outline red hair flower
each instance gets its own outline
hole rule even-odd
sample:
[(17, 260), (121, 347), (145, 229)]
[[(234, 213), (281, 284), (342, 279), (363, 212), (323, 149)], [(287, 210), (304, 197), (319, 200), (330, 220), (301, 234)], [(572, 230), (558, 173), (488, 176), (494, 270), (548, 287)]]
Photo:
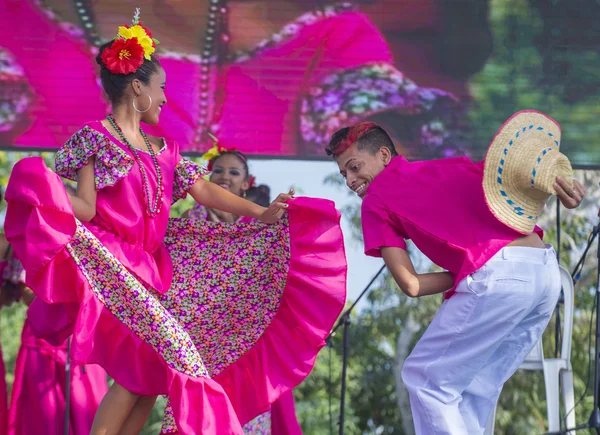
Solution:
[(119, 74), (128, 74), (133, 73), (144, 63), (144, 48), (138, 42), (137, 38), (133, 38), (129, 39), (115, 39), (110, 48), (105, 49), (102, 55), (102, 62), (112, 73)]
[(254, 187), (256, 182), (256, 180), (254, 176), (253, 175), (249, 175), (248, 178), (248, 189), (250, 189)]

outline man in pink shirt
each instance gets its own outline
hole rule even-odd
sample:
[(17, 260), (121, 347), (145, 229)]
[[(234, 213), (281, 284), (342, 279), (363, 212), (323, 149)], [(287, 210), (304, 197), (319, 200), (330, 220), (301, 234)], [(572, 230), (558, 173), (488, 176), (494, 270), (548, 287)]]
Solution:
[[(326, 150), (335, 160), (348, 186), (362, 198), (362, 224), (366, 255), (382, 257), (403, 293), (412, 298), (445, 292), (445, 302), (403, 366), (402, 376), (410, 395), (412, 411), (417, 434), (482, 434), (504, 384), (519, 366), (541, 336), (551, 316), (560, 292), (560, 280), (556, 255), (552, 247), (543, 243), (541, 229), (522, 233), (500, 221), (487, 203), (483, 187), (484, 163), (475, 163), (464, 157), (429, 161), (410, 162), (397, 154), (390, 138), (382, 128), (372, 123), (363, 122), (340, 130), (334, 134)], [(572, 183), (557, 177), (553, 187), (565, 208), (576, 208), (584, 196), (584, 187), (576, 181)], [(406, 239), (411, 240), (427, 257), (447, 271), (421, 274), (416, 272), (406, 250)], [(509, 198), (507, 203), (521, 219), (522, 214)]]

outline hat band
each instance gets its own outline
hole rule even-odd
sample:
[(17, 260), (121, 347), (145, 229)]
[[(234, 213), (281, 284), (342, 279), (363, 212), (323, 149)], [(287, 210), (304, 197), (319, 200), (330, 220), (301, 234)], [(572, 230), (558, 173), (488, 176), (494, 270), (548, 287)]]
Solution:
[(548, 152), (552, 151), (552, 148), (548, 148), (544, 150), (543, 149), (542, 155), (537, 158), (536, 165), (532, 171), (531, 185), (535, 187), (535, 178), (537, 173), (537, 169), (542, 160), (542, 158), (548, 154)]
[[(497, 181), (499, 192), (514, 212), (519, 216), (524, 216), (524, 209), (513, 201), (503, 189), (502, 184), (502, 179), (505, 161), (502, 157), (499, 163)], [(516, 132), (515, 137), (508, 142), (508, 146), (504, 148), (503, 152), (504, 156), (507, 156), (514, 143), (523, 133), (531, 131), (543, 131), (545, 127), (530, 125), (523, 127)], [(542, 159), (552, 148), (548, 148), (543, 151), (541, 156), (539, 156), (536, 162), (536, 166), (533, 168), (531, 181), (532, 187), (535, 183), (535, 177), (537, 173), (536, 170)], [(540, 216), (526, 216), (529, 220), (537, 220)], [(560, 145), (559, 143), (555, 138), (554, 143), (558, 149)], [(548, 137), (554, 137), (554, 133), (547, 132)]]

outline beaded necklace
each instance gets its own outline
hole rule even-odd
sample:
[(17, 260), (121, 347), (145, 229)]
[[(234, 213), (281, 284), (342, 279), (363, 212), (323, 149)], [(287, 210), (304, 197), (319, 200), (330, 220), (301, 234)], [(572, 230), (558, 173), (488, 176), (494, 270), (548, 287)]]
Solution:
[(141, 128), (139, 130), (149, 151), (153, 161), (157, 176), (157, 181), (158, 187), (155, 196), (154, 205), (151, 201), (151, 191), (149, 181), (145, 167), (139, 155), (138, 149), (130, 143), (117, 123), (113, 115), (108, 115), (107, 118), (114, 130), (118, 132), (123, 143), (125, 143), (131, 150), (140, 169), (142, 180), (142, 184), (145, 192), (146, 212), (151, 217), (155, 217), (160, 213), (163, 200), (164, 190), (164, 186), (162, 182), (162, 175), (159, 163), (155, 152), (148, 140), (146, 135)]

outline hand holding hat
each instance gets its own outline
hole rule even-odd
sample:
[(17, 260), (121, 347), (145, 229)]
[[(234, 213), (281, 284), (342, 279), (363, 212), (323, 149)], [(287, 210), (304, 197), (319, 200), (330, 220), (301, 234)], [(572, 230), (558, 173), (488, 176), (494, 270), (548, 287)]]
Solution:
[(555, 190), (557, 195), (564, 207), (571, 209), (578, 207), (581, 203), (585, 195), (585, 187), (578, 181), (574, 179), (572, 187), (563, 179), (559, 176), (553, 186)]
[(567, 157), (559, 151), (560, 147), (561, 132), (559, 124), (551, 118), (540, 112), (528, 110), (516, 113), (504, 123), (495, 136), (488, 150), (485, 162), (483, 186), (487, 204), (494, 215), (502, 222), (520, 232), (527, 234), (532, 232), (548, 198), (552, 195), (558, 195), (562, 203), (569, 208), (576, 208), (583, 198), (584, 190), (581, 184), (573, 180), (573, 170)]

